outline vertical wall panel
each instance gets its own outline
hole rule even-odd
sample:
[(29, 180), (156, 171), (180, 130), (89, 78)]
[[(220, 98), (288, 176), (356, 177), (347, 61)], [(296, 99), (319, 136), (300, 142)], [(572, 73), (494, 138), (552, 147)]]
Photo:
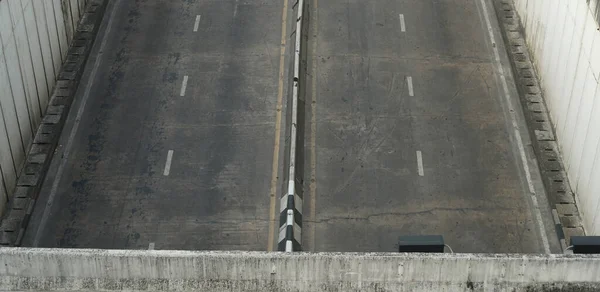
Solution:
[[(591, 113), (600, 112), (600, 84), (597, 84), (594, 98), (587, 98), (591, 99), (593, 104), (589, 105), (590, 116), (586, 124), (587, 127), (584, 141), (580, 142), (583, 146), (580, 154), (578, 153), (581, 159), (581, 163), (579, 171), (580, 175), (577, 184), (577, 191), (580, 193), (588, 193), (592, 191), (590, 188), (590, 181), (594, 180), (592, 173), (594, 165), (597, 155), (600, 155), (597, 151), (598, 144), (600, 143), (600, 133), (594, 125), (600, 125), (600, 115)], [(589, 204), (595, 207), (596, 203), (594, 196), (586, 196), (581, 198), (580, 198), (583, 204)]]
[(0, 0), (0, 214), (15, 188), (18, 176), (24, 163), (26, 153), (48, 104), (50, 95), (65, 57), (75, 29), (74, 25), (79, 21), (86, 0)]
[[(11, 152), (16, 165), (25, 158), (24, 147), (21, 132), (30, 133), (30, 127), (28, 122), (28, 115), (26, 107), (22, 107), (25, 103), (26, 99), (19, 61), (12, 26), (12, 22), (10, 16), (6, 18), (0, 14), (1, 27), (10, 28), (10, 30), (1, 36), (4, 61), (9, 81), (9, 87), (12, 94), (5, 96), (0, 96), (0, 102), (2, 105), (2, 109), (9, 139), (11, 146)], [(8, 5), (8, 1), (1, 1), (5, 3), (3, 11), (10, 15), (10, 10)]]
[(64, 27), (65, 25), (65, 31), (67, 39), (71, 40), (74, 32), (74, 21), (72, 13), (71, 2), (71, 0), (60, 0), (61, 8), (61, 13), (60, 13), (63, 17)]
[(23, 20), (27, 37), (27, 42), (29, 50), (25, 54), (29, 53), (31, 62), (31, 67), (33, 74), (33, 81), (35, 85), (35, 90), (33, 90), (29, 100), (30, 102), (30, 106), (31, 120), (34, 127), (40, 123), (41, 119), (41, 113), (40, 96), (47, 94), (45, 77), (44, 66), (41, 54), (41, 49), (39, 44), (39, 40), (33, 7), (32, 0), (21, 0)]
[(35, 23), (37, 27), (37, 33), (43, 70), (42, 75), (45, 86), (44, 91), (39, 95), (41, 114), (43, 115), (48, 104), (51, 90), (50, 84), (54, 81), (55, 77), (53, 66), (53, 59), (51, 45), (48, 30), (48, 23), (46, 17), (44, 3), (46, 1), (38, 1), (36, 0), (32, 2), (34, 11)]
[(594, 78), (590, 67), (588, 65), (586, 75), (584, 78), (586, 79), (584, 88), (580, 100), (579, 109), (576, 116), (575, 127), (573, 130), (574, 136), (573, 135), (572, 150), (568, 153), (571, 157), (572, 165), (570, 169), (570, 179), (572, 179), (571, 183), (575, 192), (580, 192), (580, 177), (585, 177), (590, 174), (580, 174), (579, 171), (581, 167), (582, 160), (585, 158), (582, 156), (584, 145), (588, 131), (589, 123), (591, 114), (591, 110), (594, 104), (595, 95), (598, 84)]
[(572, 91), (567, 93), (564, 97), (549, 94), (549, 98), (561, 98), (568, 97), (568, 106), (559, 110), (566, 112), (564, 124), (557, 124), (557, 134), (561, 142), (560, 144), (563, 151), (563, 161), (568, 172), (571, 166), (570, 154), (574, 133), (579, 106), (581, 98), (581, 94), (585, 85), (585, 76), (587, 73), (587, 62), (584, 58), (580, 58), (577, 67)]
[(34, 80), (32, 66), (26, 32), (22, 14), (22, 8), (19, 1), (8, 1), (9, 7), (11, 11), (11, 19), (14, 31), (13, 35), (16, 46), (16, 52), (18, 64), (20, 68), (20, 83), (23, 86), (24, 98), (15, 98), (14, 101), (16, 106), (17, 114), (21, 128), (21, 136), (25, 150), (28, 146), (33, 134), (32, 116), (31, 97), (36, 95), (36, 86)]
[(557, 139), (572, 188), (575, 192), (586, 230), (590, 234), (600, 234), (600, 29), (600, 5), (598, 0), (514, 0), (526, 32), (528, 45), (540, 78), (543, 91), (557, 135)]
[[(9, 105), (7, 101), (11, 99), (12, 93), (10, 89), (10, 82), (4, 55), (4, 49), (0, 54), (0, 168), (2, 172), (0, 179), (3, 181), (3, 186), (8, 193), (16, 184), (16, 174), (15, 165), (13, 160), (14, 154), (10, 140), (9, 129), (12, 131), (19, 129), (16, 127), (9, 127), (11, 119), (3, 113), (10, 112)], [(16, 142), (20, 141), (20, 136), (16, 141)]]
[(68, 10), (63, 8), (62, 3), (67, 0), (51, 0), (53, 5), (53, 12), (56, 23), (56, 28), (58, 32), (58, 37), (60, 45), (61, 61), (57, 65), (59, 69), (62, 64), (62, 60), (66, 58), (68, 47), (68, 43), (71, 38), (69, 38), (70, 35), (68, 31), (70, 28), (70, 14), (64, 14), (68, 12)]
[(63, 33), (63, 30), (60, 30), (58, 26), (58, 21), (55, 16), (54, 3), (58, 0), (49, 0), (47, 1), (42, 1), (46, 18), (48, 34), (52, 56), (52, 60), (54, 75), (56, 76), (59, 74), (60, 66), (62, 63), (61, 39), (59, 36)]
[(79, 21), (80, 16), (79, 11), (79, 0), (70, 0), (71, 14), (74, 29)]
[(79, 11), (80, 19), (83, 14), (83, 13), (87, 0), (78, 0), (79, 4)]
[[(585, 208), (586, 210), (590, 210), (594, 213), (584, 213), (583, 215), (585, 220), (591, 221), (590, 226), (587, 231), (592, 234), (600, 235), (600, 212), (598, 212), (600, 209), (600, 196), (590, 196), (591, 199), (590, 208)], [(591, 173), (592, 178), (589, 183), (589, 189), (591, 194), (594, 191), (600, 190), (600, 179), (598, 179), (600, 176), (600, 144), (598, 144), (596, 149), (596, 153), (594, 161), (594, 167)], [(596, 210), (596, 212), (592, 211)]]

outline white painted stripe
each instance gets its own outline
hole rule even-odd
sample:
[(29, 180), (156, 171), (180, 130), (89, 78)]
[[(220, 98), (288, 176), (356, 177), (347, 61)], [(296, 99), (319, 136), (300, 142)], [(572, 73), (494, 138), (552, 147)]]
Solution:
[(180, 94), (181, 97), (185, 96), (185, 94), (187, 86), (188, 80), (188, 76), (186, 76), (188, 75), (184, 76), (181, 89)]
[(197, 15), (196, 18), (193, 31), (196, 32), (198, 31), (201, 18), (201, 15)]
[(406, 32), (405, 19), (403, 14), (399, 14), (399, 18), (400, 22), (401, 32)]
[(237, 14), (238, 10), (238, 4), (239, 0), (235, 0), (235, 3), (233, 13), (233, 17), (235, 18)]
[(149, 250), (154, 250), (155, 248), (155, 244), (156, 243), (153, 242), (149, 243), (148, 251)]
[(524, 146), (522, 140), (516, 117), (516, 113), (511, 100), (505, 73), (502, 65), (499, 51), (495, 41), (495, 37), (486, 2), (488, 0), (480, 0), (481, 6), (492, 46), (497, 69), (500, 77), (506, 101), (507, 102), (513, 128), (516, 136), (517, 146), (519, 150), (522, 163), (525, 173), (529, 189), (534, 206), (535, 216), (538, 223), (539, 232), (541, 237), (544, 250), (546, 254), (550, 254), (549, 242), (546, 234), (544, 225), (538, 203), (535, 190), (532, 179)]
[(287, 240), (286, 243), (285, 253), (286, 252), (293, 252), (293, 244), (291, 240)]
[(410, 76), (405, 77), (407, 78), (407, 82), (408, 86), (409, 96), (414, 96), (414, 92), (413, 85), (412, 77)]
[(284, 241), (286, 236), (287, 225), (282, 225), (279, 230), (279, 235), (278, 242)]
[(170, 174), (170, 170), (172, 161), (173, 154), (173, 150), (169, 150), (168, 153), (166, 162), (163, 174), (165, 175), (163, 176), (167, 176)]
[(280, 213), (284, 211), (287, 207), (288, 196), (287, 194), (283, 196), (280, 199)]
[(424, 171), (422, 157), (422, 152), (420, 151), (416, 151), (418, 167), (418, 172), (420, 176), (424, 176)]

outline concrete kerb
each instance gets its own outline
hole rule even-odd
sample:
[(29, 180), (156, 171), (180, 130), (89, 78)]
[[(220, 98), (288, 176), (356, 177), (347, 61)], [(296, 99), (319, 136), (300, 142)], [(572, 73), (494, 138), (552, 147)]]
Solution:
[(295, 36), (293, 60), (293, 74), (291, 100), (291, 117), (289, 125), (290, 129), (289, 164), (287, 171), (287, 176), (288, 180), (286, 193), (280, 198), (280, 225), (278, 241), (278, 250), (289, 252), (301, 250), (302, 207), (302, 197), (296, 186), (298, 180), (297, 175), (298, 147), (298, 124), (299, 100), (301, 81), (301, 60), (303, 32), (305, 16), (305, 0), (297, 0), (293, 7), (296, 12), (296, 24), (295, 31), (291, 34)]
[(0, 290), (21, 291), (204, 291), (518, 291), (600, 291), (600, 256), (578, 255), (418, 254), (384, 253), (296, 253), (136, 250), (50, 249), (28, 248), (0, 248)]
[(562, 163), (553, 126), (543, 96), (543, 92), (525, 40), (525, 34), (521, 20), (515, 9), (513, 0), (493, 0), (499, 24), (503, 33), (503, 38), (507, 47), (507, 51), (519, 93), (521, 104), (527, 123), (528, 129), (532, 138), (532, 146), (542, 174), (548, 200), (551, 206), (551, 210), (556, 232), (562, 251), (566, 253), (570, 236), (580, 236), (585, 234), (573, 192), (570, 187), (569, 181)]

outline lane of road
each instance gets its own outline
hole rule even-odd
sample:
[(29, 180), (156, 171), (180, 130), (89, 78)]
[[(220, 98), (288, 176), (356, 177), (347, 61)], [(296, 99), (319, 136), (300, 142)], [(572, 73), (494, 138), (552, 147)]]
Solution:
[[(56, 155), (24, 241), (25, 246), (139, 249), (266, 250), (272, 248), (274, 239), (269, 231), (275, 210), (272, 203), (278, 190), (280, 110), (286, 84), (282, 76), (285, 51), (281, 29), (286, 27), (287, 2), (281, 1), (173, 1), (169, 0), (147, 1), (116, 0), (109, 8), (107, 15), (112, 15), (101, 51), (91, 57), (99, 59), (95, 67), (89, 64), (82, 84), (91, 83), (88, 97), (81, 88), (78, 100), (87, 99), (80, 122), (71, 117), (58, 151), (67, 156)], [(70, 128), (75, 128), (72, 144), (67, 143)]]
[[(488, 30), (480, 0), (408, 1), (389, 0), (375, 1), (314, 1), (311, 6), (311, 23), (308, 70), (311, 82), (306, 98), (311, 104), (307, 127), (308, 155), (306, 159), (308, 183), (305, 198), (307, 214), (303, 235), (304, 249), (314, 251), (395, 251), (398, 235), (441, 234), (457, 252), (544, 253), (546, 232), (540, 232), (539, 213), (532, 201), (520, 154), (522, 149), (516, 138), (503, 86), (500, 81)], [(552, 222), (550, 217), (540, 221)]]

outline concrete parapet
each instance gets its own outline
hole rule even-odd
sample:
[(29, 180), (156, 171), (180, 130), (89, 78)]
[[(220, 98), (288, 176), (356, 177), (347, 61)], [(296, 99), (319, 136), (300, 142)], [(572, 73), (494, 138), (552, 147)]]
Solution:
[(600, 256), (548, 255), (430, 254), (366, 253), (291, 253), (180, 251), (162, 251), (54, 249), (3, 248), (0, 251), (0, 290), (58, 290), (97, 291), (101, 290), (124, 291), (148, 291), (152, 290), (195, 291), (598, 291), (600, 287)]

